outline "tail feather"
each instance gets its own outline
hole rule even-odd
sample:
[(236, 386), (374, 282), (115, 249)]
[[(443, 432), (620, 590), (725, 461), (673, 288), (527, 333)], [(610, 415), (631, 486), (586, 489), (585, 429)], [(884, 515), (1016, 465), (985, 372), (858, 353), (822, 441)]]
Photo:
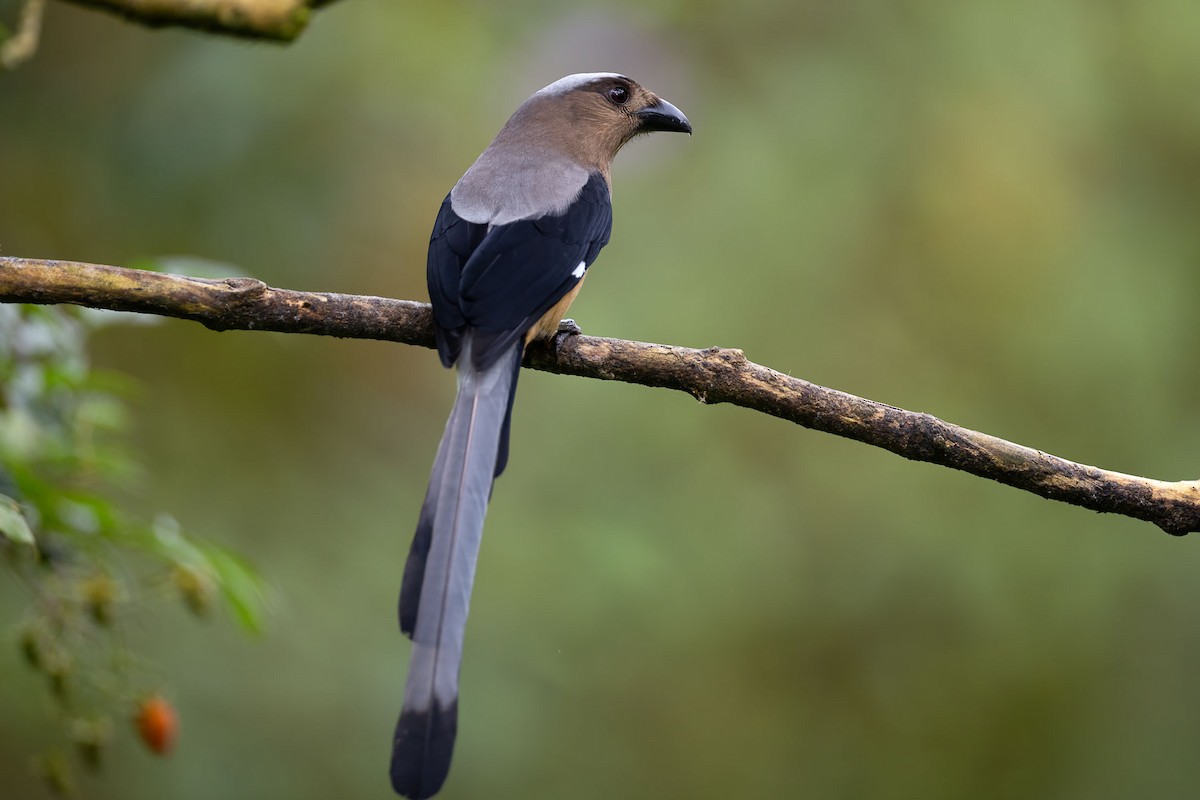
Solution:
[[(517, 382), (520, 372), (523, 347), (516, 347), (515, 352), (515, 358), (510, 358), (510, 368), (512, 372), (512, 380), (508, 396), (506, 411), (500, 434), (499, 443), (494, 472), (494, 477), (499, 477), (506, 467), (509, 453), (509, 445), (512, 411), (515, 398)], [(502, 357), (501, 364), (506, 360)]]
[(406, 567), (400, 602), (400, 625), (414, 640), (402, 711), (395, 732), (391, 770), (392, 785), (398, 793), (411, 798), (428, 798), (439, 790), (448, 772), (456, 733), (458, 689), (464, 631), (484, 519), (504, 432), (507, 428), (521, 347), (514, 344), (512, 357), (503, 357), (482, 370), (471, 366), (469, 339), (459, 362), (459, 390), (439, 451)]
[[(399, 625), (403, 634), (411, 639), (415, 628), (425, 572), (426, 563), (433, 536), (433, 523), (438, 499), (434, 489), (442, 486), (446, 449), (450, 439), (449, 432), (456, 423), (455, 416), (463, 406), (456, 401), (437, 452), (428, 489), (420, 513), (417, 526), (405, 565), (398, 607)], [(512, 374), (504, 419), (500, 432), (493, 478), (499, 477), (507, 464), (512, 410), (521, 363), (522, 348), (515, 348), (513, 356), (499, 359), (498, 364), (509, 364)], [(470, 363), (468, 356), (461, 362), (464, 366)]]
[(432, 540), (436, 508), (444, 480), (447, 450), (452, 438), (451, 434), (463, 405), (456, 401), (446, 425), (446, 429), (439, 445), (426, 495), (421, 508), (416, 529), (405, 566), (398, 606), (400, 627), (405, 636), (412, 638), (415, 629), (426, 564)]

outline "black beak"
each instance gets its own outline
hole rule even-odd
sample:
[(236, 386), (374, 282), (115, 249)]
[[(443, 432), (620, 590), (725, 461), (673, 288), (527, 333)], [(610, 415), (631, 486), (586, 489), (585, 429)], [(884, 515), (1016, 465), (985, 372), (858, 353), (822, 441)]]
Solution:
[(665, 100), (659, 99), (655, 104), (636, 112), (635, 116), (639, 118), (641, 132), (667, 131), (672, 132), (692, 133), (692, 126), (686, 116), (676, 107)]

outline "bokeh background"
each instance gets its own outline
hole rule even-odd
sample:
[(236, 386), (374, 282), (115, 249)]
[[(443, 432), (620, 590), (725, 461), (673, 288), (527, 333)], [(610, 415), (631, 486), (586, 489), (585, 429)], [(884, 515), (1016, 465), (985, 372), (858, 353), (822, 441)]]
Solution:
[[(51, 3), (37, 59), (0, 79), (0, 245), (4, 254), (123, 264), (178, 254), (213, 259), (278, 286), (424, 299), (424, 248), (438, 202), (523, 97), (567, 72), (615, 69), (630, 74), (686, 110), (697, 134), (637, 140), (615, 165), (615, 235), (572, 313), (588, 333), (695, 346), (730, 345), (779, 370), (1112, 469), (1174, 480), (1200, 474), (1200, 45), (1200, 5), (1184, 0), (617, 3), (345, 0), (319, 13), (297, 44), (281, 47), (137, 27), (103, 14)], [(1143, 523), (1086, 512), (747, 412), (662, 391), (526, 372), (515, 414), (513, 457), (492, 502), (468, 633), (458, 751), (445, 798), (1180, 798), (1200, 784), (1200, 551)], [(177, 752), (164, 762), (120, 736), (104, 775), (83, 782), (90, 798), (389, 798), (385, 764), (409, 654), (393, 616), (400, 571), (454, 384), (432, 352), (388, 344), (245, 332), (219, 334), (176, 321), (105, 331), (95, 342), (96, 361), (139, 381), (136, 438), (150, 470), (137, 510), (170, 509), (189, 530), (240, 550), (269, 578), (275, 600), (267, 636), (255, 640), (222, 618), (199, 624), (169, 603), (129, 634), (161, 670), (184, 722)], [(41, 797), (30, 754), (61, 740), (41, 684), (9, 645), (0, 650), (0, 794)], [(5, 593), (0, 622), (20, 618), (19, 594)]]

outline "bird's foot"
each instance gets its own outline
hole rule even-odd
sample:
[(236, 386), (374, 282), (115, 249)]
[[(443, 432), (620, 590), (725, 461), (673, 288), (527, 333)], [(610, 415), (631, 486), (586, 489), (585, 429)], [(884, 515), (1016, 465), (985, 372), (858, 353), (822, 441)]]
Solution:
[(573, 319), (567, 318), (560, 321), (556, 332), (553, 338), (553, 344), (555, 352), (559, 350), (569, 337), (582, 334), (582, 329)]

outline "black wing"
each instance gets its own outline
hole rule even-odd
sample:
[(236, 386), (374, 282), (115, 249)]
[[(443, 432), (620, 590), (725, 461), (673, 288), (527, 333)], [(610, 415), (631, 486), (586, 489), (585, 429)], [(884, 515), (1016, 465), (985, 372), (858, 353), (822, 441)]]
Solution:
[(462, 348), (462, 337), (466, 330), (467, 322), (459, 307), (459, 283), (463, 267), (486, 236), (488, 225), (471, 223), (461, 218), (453, 211), (449, 193), (441, 206), (431, 237), (427, 259), (427, 281), (435, 322), (437, 349), (444, 366), (449, 367), (455, 363)]
[(576, 200), (564, 213), (492, 227), (463, 221), (451, 208), (449, 198), (443, 203), (431, 239), (428, 262), (429, 289), (436, 321), (439, 353), (447, 367), (458, 359), (464, 334), (472, 330), (472, 359), (478, 368), (487, 368), (539, 319), (574, 287), (608, 241), (613, 220), (608, 185), (598, 173), (592, 175)]

